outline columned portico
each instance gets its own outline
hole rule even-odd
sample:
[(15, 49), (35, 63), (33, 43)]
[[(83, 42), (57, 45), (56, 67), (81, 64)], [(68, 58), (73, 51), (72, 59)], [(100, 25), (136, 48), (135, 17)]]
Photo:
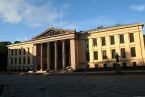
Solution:
[[(65, 40), (65, 39), (63, 40), (55, 41), (43, 43), (35, 45), (33, 51), (36, 53), (34, 53), (38, 59), (37, 61), (37, 65), (36, 64), (35, 62), (35, 66), (37, 66), (37, 69), (38, 70), (42, 71), (57, 70), (65, 70), (66, 68), (67, 67), (71, 65), (73, 61), (73, 65), (74, 64), (73, 60), (75, 59), (73, 57), (74, 53), (74, 49), (75, 48), (71, 47), (71, 43), (73, 45), (74, 42), (71, 42), (69, 39)], [(33, 59), (36, 61), (35, 59), (37, 58)], [(69, 59), (72, 58), (74, 59)], [(70, 56), (71, 55), (73, 56)]]
[[(75, 32), (70, 30), (67, 31), (63, 30), (55, 30), (53, 29), (49, 31), (51, 32), (46, 32), (46, 34), (35, 37), (36, 39), (36, 42), (34, 39), (34, 41), (36, 45), (36, 56), (38, 60), (37, 61), (37, 70), (40, 71), (47, 71), (62, 70), (66, 70), (64, 69), (72, 67), (74, 71), (75, 69), (76, 62), (73, 61), (76, 61), (75, 48)], [(37, 38), (38, 38), (40, 39), (37, 40)]]

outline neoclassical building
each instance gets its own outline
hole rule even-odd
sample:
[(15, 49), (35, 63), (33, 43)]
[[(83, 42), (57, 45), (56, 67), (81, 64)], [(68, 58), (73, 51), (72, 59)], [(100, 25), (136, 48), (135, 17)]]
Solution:
[(60, 70), (65, 70), (66, 68), (70, 68), (73, 70), (83, 69), (88, 68), (108, 68), (112, 67), (115, 62), (115, 54), (118, 53), (120, 57), (119, 56), (121, 66), (124, 67), (131, 67), (144, 66), (145, 64), (145, 48), (143, 35), (142, 31), (144, 24), (140, 23), (139, 24), (119, 25), (112, 26), (108, 27), (104, 27), (102, 26), (95, 29), (84, 31), (76, 32), (76, 30), (71, 30), (61, 29), (53, 27), (48, 28), (47, 30), (32, 38), (31, 40), (19, 43), (8, 45), (8, 67), (6, 67), (10, 70), (34, 70), (39, 71)]

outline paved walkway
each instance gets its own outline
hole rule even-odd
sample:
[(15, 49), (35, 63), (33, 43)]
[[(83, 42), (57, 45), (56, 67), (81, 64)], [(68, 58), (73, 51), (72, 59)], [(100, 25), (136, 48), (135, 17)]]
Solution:
[(92, 71), (86, 72), (88, 71), (84, 72), (70, 72), (72, 71), (67, 72), (61, 71), (63, 72), (56, 71), (48, 72), (48, 73), (45, 71), (40, 71), (33, 73), (32, 71), (26, 72), (0, 72), (0, 74), (7, 74), (22, 75), (112, 75), (116, 74), (114, 75), (119, 74), (145, 74), (145, 70), (123, 70), (119, 73), (116, 73), (116, 71), (98, 71), (90, 72)]
[(47, 76), (41, 75), (16, 75), (0, 74), (0, 97), (145, 97), (145, 75), (144, 73), (140, 74), (138, 73), (136, 74), (122, 74), (98, 75), (93, 74), (85, 75), (80, 74), (70, 75), (58, 75), (60, 76), (53, 75), (49, 76), (48, 74)]

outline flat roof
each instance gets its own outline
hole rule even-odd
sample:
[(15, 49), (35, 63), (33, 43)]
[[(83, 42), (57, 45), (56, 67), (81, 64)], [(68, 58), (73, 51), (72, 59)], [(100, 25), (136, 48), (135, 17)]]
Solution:
[(126, 24), (120, 25), (122, 24), (117, 24), (113, 26), (109, 26), (105, 27), (101, 26), (94, 29), (83, 31), (86, 32), (91, 33), (95, 31), (102, 31), (109, 30), (118, 29), (126, 27), (140, 26), (144, 26), (144, 23), (136, 23), (134, 24)]

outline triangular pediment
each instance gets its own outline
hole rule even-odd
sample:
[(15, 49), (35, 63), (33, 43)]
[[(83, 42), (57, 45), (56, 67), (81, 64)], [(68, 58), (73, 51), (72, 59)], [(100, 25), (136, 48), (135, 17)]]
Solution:
[(57, 36), (62, 35), (68, 34), (75, 33), (75, 30), (71, 30), (61, 29), (53, 27), (50, 28), (36, 36), (32, 38), (32, 40), (37, 39), (39, 39), (44, 38)]

